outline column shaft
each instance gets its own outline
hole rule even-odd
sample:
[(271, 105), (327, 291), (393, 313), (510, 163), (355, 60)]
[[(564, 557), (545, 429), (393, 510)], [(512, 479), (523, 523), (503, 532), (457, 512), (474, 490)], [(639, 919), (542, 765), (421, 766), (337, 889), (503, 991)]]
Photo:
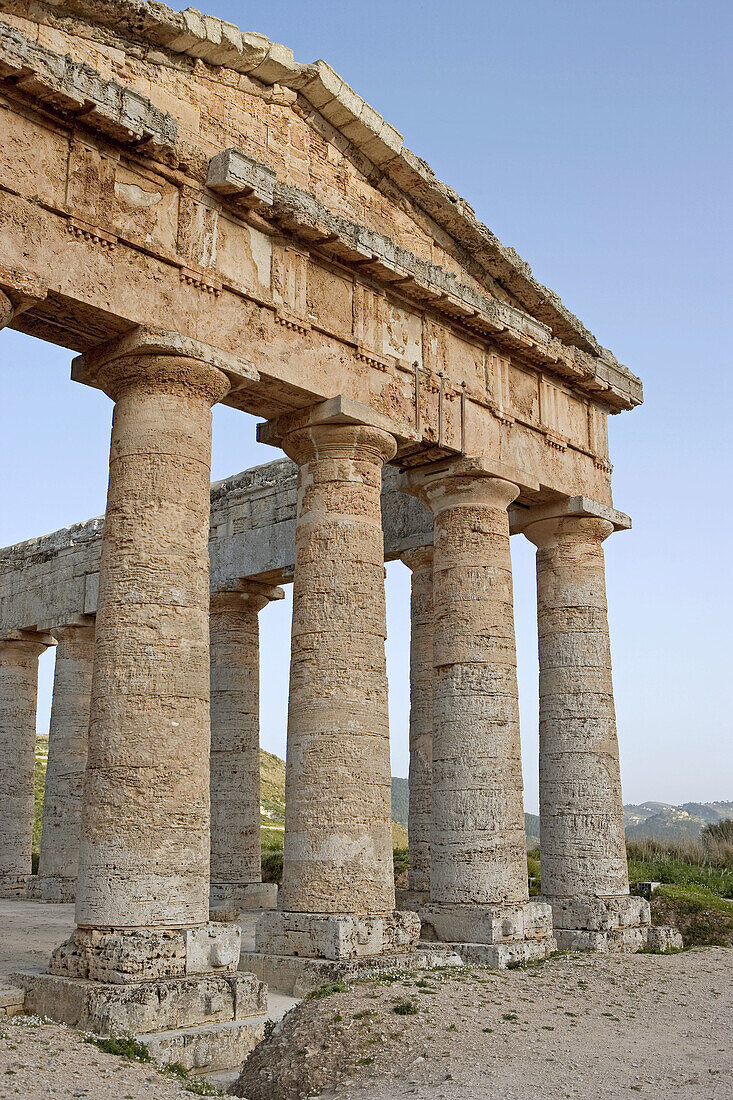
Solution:
[(90, 724), (77, 895), (77, 924), (82, 927), (111, 928), (196, 926), (207, 921), (209, 888), (209, 562), (208, 558), (211, 404), (227, 392), (229, 382), (222, 373), (197, 360), (142, 354), (112, 361), (98, 372), (100, 383), (116, 400), (112, 432), (109, 487), (102, 547)]
[(394, 910), (391, 822), (391, 793), (385, 649), (386, 625), (383, 540), (380, 501), (382, 465), (395, 454), (395, 441), (386, 431), (361, 425), (323, 425), (291, 432), (282, 447), (299, 465), (286, 785), (286, 822), (283, 883), (283, 909), (294, 912), (388, 914)]
[(524, 533), (538, 546), (537, 564), (540, 683), (540, 794), (542, 890), (548, 898), (581, 896), (602, 897), (629, 894), (618, 748), (615, 718), (602, 541), (614, 530), (610, 522), (591, 518), (562, 518), (530, 524)]
[(430, 886), (430, 845), (433, 738), (433, 697), (434, 675), (433, 646), (433, 547), (427, 546), (405, 552), (401, 558), (412, 571), (411, 600), (409, 771), (409, 807), (408, 816), (409, 854), (408, 887), (410, 891), (429, 896)]
[(27, 877), (30, 876), (34, 811), (34, 778), (38, 668), (38, 659), (46, 646), (32, 639), (0, 639), (0, 896), (23, 895)]
[(59, 627), (54, 630), (57, 643), (49, 737), (49, 747), (45, 786), (41, 843), (36, 894), (46, 901), (73, 901), (75, 896), (81, 826), (83, 780), (87, 759), (92, 674), (94, 650), (94, 621), (90, 620), (82, 624)]
[(211, 662), (211, 904), (229, 903), (244, 907), (269, 907), (276, 903), (277, 887), (273, 884), (261, 884), (260, 785), (259, 612), (272, 600), (284, 597), (282, 589), (253, 582), (242, 582), (241, 590), (212, 594), (210, 618)]
[(507, 507), (519, 492), (516, 486), (496, 478), (463, 479), (430, 496), (435, 514), (434, 541), (435, 669), (431, 857), (431, 902), (448, 905), (522, 903), (528, 899), (512, 582)]

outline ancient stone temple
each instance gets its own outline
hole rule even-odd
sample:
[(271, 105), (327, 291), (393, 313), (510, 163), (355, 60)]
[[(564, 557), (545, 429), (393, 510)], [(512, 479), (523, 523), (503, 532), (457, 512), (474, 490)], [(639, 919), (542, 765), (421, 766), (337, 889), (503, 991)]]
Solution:
[[(262, 977), (321, 967), (395, 964), (417, 957), (418, 939), (492, 965), (545, 957), (554, 947), (637, 948), (648, 939), (649, 906), (628, 894), (601, 543), (631, 522), (613, 507), (606, 421), (642, 400), (641, 384), (403, 143), (403, 137), (323, 62), (299, 65), (288, 48), (209, 16), (136, 0), (0, 0), (0, 322), (74, 351), (72, 380), (102, 390), (114, 404), (106, 517), (0, 552), (0, 891), (76, 902), (76, 932), (53, 952), (48, 974), (25, 976), (30, 1006), (73, 1024), (143, 1034), (159, 1056), (201, 1067), (241, 1058), (261, 1027)], [(291, 581), (294, 589), (286, 785), (287, 815), (281, 905), (259, 879), (258, 630), (267, 628), (267, 607)], [(509, 536), (520, 532), (538, 547), (543, 900), (528, 899)], [(411, 873), (408, 894), (396, 902), (392, 872), (383, 562), (399, 556), (412, 569)], [(289, 459), (210, 486), (211, 408), (217, 401), (261, 418), (260, 440), (280, 447)], [(34, 710), (38, 655), (58, 645), (41, 858), (37, 876), (30, 876)], [(253, 954), (241, 954), (237, 923), (210, 920), (210, 905), (263, 908)]]

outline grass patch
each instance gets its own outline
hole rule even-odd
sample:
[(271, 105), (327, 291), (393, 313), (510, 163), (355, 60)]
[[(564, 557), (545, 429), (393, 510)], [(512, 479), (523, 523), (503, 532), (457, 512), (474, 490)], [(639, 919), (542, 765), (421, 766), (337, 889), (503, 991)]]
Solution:
[(414, 1002), (407, 1000), (399, 1000), (393, 1007), (393, 1012), (399, 1015), (414, 1015), (419, 1012), (419, 1008)]
[(108, 1054), (120, 1057), (126, 1060), (144, 1063), (151, 1063), (152, 1059), (145, 1045), (129, 1037), (123, 1037), (113, 1036), (106, 1038), (93, 1035), (85, 1035), (84, 1040), (88, 1043), (95, 1046), (101, 1051)]
[(348, 987), (345, 983), (338, 981), (333, 981), (321, 985), (308, 994), (308, 999), (318, 1000), (334, 994), (346, 992)]
[(702, 946), (733, 947), (733, 901), (716, 895), (710, 889), (697, 885), (668, 884), (661, 887), (651, 900), (652, 917), (655, 924), (671, 924), (678, 928), (682, 935), (685, 947)]
[(405, 847), (393, 848), (393, 864), (395, 877), (407, 872), (409, 868), (409, 850)]

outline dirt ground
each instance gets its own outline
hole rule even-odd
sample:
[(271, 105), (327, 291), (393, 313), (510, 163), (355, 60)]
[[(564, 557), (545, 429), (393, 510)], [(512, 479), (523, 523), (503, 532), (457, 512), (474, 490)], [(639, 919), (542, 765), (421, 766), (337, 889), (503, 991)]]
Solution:
[(251, 1100), (287, 1100), (312, 1094), (333, 1100), (393, 1100), (410, 1095), (422, 1100), (523, 1100), (551, 1097), (593, 1100), (598, 1097), (682, 1098), (686, 1100), (728, 1100), (733, 1094), (733, 950), (702, 948), (674, 955), (596, 956), (560, 956), (530, 969), (500, 972), (477, 968), (451, 973), (432, 972), (404, 980), (355, 983), (348, 991), (306, 1001), (287, 1016), (270, 1039), (253, 1051), (236, 1086), (236, 1094)]
[[(733, 949), (700, 948), (670, 956), (560, 956), (527, 970), (495, 971), (477, 968), (419, 973), (407, 979), (357, 982), (348, 990), (305, 1002), (290, 1012), (248, 1061), (236, 1092), (250, 1100), (291, 1100), (310, 1094), (329, 1100), (395, 1100), (410, 1095), (422, 1100), (591, 1100), (641, 1095), (656, 1100), (728, 1100), (733, 1094)], [(153, 1067), (104, 1054), (72, 1030), (50, 1024), (36, 1026), (19, 1018), (0, 1023), (0, 1100), (184, 1100), (191, 1095), (177, 1081), (162, 1077)], [(0, 901), (0, 985), (14, 969), (45, 966), (51, 949), (65, 938), (73, 926), (73, 907), (30, 902)], [(274, 1019), (293, 1004), (292, 999), (273, 997), (269, 1012)], [(255, 914), (243, 921), (245, 943), (252, 939)]]
[(39, 1022), (37, 1018), (16, 1017), (0, 1022), (0, 1100), (125, 1100), (192, 1100), (192, 1092), (184, 1090), (175, 1080), (166, 1079), (151, 1065), (126, 1060), (105, 1053), (84, 1041), (79, 1033), (69, 1028)]

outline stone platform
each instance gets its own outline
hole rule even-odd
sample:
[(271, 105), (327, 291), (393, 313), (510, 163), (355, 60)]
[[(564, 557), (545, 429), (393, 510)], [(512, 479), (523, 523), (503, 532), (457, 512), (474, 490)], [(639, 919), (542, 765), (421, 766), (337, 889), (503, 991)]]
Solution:
[(628, 895), (599, 898), (592, 897), (548, 898), (547, 902), (552, 908), (554, 931), (560, 950), (614, 952), (633, 952), (641, 950), (646, 946), (651, 919), (649, 904), (644, 898)]
[(267, 1012), (267, 990), (253, 973), (234, 972), (223, 975), (202, 975), (118, 984), (66, 977), (35, 971), (13, 973), (12, 981), (25, 992), (25, 1010), (101, 1036), (132, 1036), (145, 1044), (154, 1060), (162, 1064), (176, 1062), (195, 1072), (222, 1070), (238, 1066), (263, 1036)]

